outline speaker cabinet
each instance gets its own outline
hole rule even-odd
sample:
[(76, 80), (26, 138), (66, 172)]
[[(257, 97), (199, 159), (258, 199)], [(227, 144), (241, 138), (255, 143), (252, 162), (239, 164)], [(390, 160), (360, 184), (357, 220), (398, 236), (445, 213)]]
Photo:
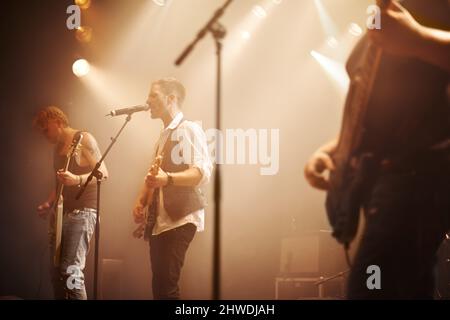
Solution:
[(296, 236), (286, 237), (282, 239), (281, 244), (280, 271), (280, 276), (307, 277), (328, 277), (348, 269), (346, 265), (344, 251), (342, 247), (332, 237), (330, 231), (320, 230), (319, 231), (305, 232)]

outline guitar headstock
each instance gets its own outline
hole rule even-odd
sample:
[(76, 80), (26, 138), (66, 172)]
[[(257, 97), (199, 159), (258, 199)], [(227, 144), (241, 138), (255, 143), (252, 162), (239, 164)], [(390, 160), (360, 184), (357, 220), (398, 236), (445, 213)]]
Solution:
[(81, 142), (83, 138), (83, 134), (82, 133), (78, 133), (80, 134), (75, 135), (72, 141), (72, 143), (70, 147), (70, 152), (69, 150), (68, 157), (70, 158), (74, 156), (76, 152), (78, 152), (81, 148)]

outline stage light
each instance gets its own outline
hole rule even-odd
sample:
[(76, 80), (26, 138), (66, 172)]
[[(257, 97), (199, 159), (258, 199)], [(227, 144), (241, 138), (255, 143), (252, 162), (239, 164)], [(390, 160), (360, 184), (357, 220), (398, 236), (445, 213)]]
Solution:
[(328, 37), (326, 41), (327, 45), (332, 48), (337, 48), (338, 44), (338, 42), (336, 38), (332, 37)]
[(254, 15), (261, 19), (266, 18), (267, 14), (266, 10), (259, 5), (257, 5), (253, 7), (252, 11)]
[(351, 23), (348, 30), (350, 34), (357, 37), (361, 35), (363, 32), (362, 28), (357, 24), (355, 23)]
[(344, 64), (331, 59), (313, 50), (310, 52), (311, 56), (315, 59), (326, 72), (335, 82), (344, 93), (347, 89), (349, 84), (349, 80)]
[(326, 8), (323, 4), (321, 0), (314, 0), (314, 3), (316, 7), (322, 27), (324, 31), (327, 36), (335, 36), (338, 34), (338, 30), (333, 20), (328, 12)]
[(165, 6), (166, 2), (166, 0), (153, 0), (153, 2), (157, 5), (163, 7), (161, 6)]
[(91, 4), (91, 0), (75, 0), (75, 4), (79, 6), (81, 9), (85, 10), (89, 8)]
[(83, 59), (78, 59), (73, 63), (72, 70), (74, 74), (78, 77), (82, 77), (87, 75), (88, 74), (90, 70), (90, 66), (87, 60)]
[(250, 32), (246, 31), (244, 31), (241, 33), (241, 37), (245, 40), (248, 40), (251, 36)]
[(281, 4), (282, 0), (272, 0), (273, 3), (277, 5), (280, 4)]
[(77, 28), (75, 37), (76, 37), (77, 40), (83, 43), (87, 43), (91, 41), (93, 32), (92, 33), (92, 28), (88, 26), (82, 26), (78, 28)]

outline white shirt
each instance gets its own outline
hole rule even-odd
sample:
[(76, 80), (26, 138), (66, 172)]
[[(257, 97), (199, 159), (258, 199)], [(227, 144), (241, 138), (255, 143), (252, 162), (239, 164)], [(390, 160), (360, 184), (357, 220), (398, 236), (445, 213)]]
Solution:
[[(183, 152), (181, 157), (184, 164), (188, 164), (190, 168), (194, 167), (199, 169), (202, 175), (202, 178), (196, 187), (199, 187), (208, 183), (210, 179), (212, 171), (212, 163), (208, 151), (206, 136), (202, 128), (197, 123), (190, 121), (184, 121), (180, 125), (180, 122), (183, 118), (183, 113), (179, 112), (168, 126), (162, 130), (161, 134), (155, 148), (155, 157), (161, 154), (164, 148), (166, 141), (172, 137), (173, 141), (176, 136), (182, 136), (182, 144), (176, 145), (191, 152)], [(198, 233), (204, 230), (204, 208), (193, 212), (178, 220), (172, 220), (164, 208), (163, 188), (160, 188), (158, 213), (155, 225), (152, 232), (153, 236), (161, 233), (181, 226), (190, 223), (196, 225)], [(167, 157), (172, 155), (163, 155)], [(173, 132), (171, 137), (168, 136)]]

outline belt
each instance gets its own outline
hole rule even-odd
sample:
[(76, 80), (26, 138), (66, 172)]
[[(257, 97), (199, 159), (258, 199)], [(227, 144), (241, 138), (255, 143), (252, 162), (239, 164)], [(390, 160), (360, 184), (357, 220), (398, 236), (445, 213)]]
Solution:
[(419, 173), (428, 174), (439, 173), (441, 174), (450, 173), (450, 156), (443, 154), (434, 153), (428, 152), (430, 153), (406, 157), (389, 157), (383, 158), (380, 162), (380, 169), (381, 173), (389, 173), (412, 174)]
[(85, 212), (92, 213), (96, 214), (97, 212), (97, 210), (93, 208), (76, 208), (78, 209), (69, 210), (65, 211), (65, 213), (78, 214), (81, 212)]

